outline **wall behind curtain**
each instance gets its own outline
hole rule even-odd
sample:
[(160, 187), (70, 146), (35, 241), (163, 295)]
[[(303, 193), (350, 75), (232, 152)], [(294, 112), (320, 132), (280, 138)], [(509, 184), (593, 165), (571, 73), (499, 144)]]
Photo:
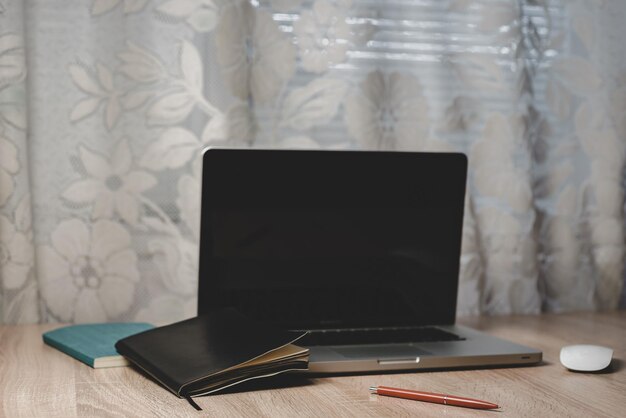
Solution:
[(626, 3), (620, 1), (406, 0), (164, 0), (16, 1), (0, 0), (0, 321), (10, 323), (59, 321), (80, 322), (118, 320), (173, 321), (194, 315), (196, 301), (201, 149), (210, 146), (463, 151), (470, 159), (458, 311), (463, 314), (609, 309), (618, 306), (624, 280), (624, 162), (626, 127), (626, 48), (623, 41)]

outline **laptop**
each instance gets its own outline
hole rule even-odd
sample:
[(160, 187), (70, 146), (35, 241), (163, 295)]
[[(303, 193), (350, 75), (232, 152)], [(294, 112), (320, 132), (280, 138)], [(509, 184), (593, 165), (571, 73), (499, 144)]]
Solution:
[(310, 373), (333, 373), (533, 364), (542, 360), (541, 351), (490, 336), (455, 323), (467, 164), (467, 157), (461, 153), (232, 149), (210, 148), (204, 152), (203, 164), (198, 313), (202, 314), (216, 308), (230, 306), (253, 318), (266, 321), (284, 329), (309, 331), (298, 344), (310, 348)]

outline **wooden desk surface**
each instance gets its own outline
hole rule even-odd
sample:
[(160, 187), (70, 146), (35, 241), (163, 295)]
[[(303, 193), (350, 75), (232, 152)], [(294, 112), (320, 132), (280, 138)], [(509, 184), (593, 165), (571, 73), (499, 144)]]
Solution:
[[(544, 350), (544, 363), (534, 367), (331, 377), (327, 378), (301, 379), (284, 388), (267, 388), (197, 398), (197, 402), (205, 410), (200, 413), (132, 368), (93, 369), (42, 343), (41, 333), (59, 325), (0, 326), (0, 415), (9, 417), (28, 416), (154, 416), (167, 417), (184, 416), (195, 417), (204, 415), (218, 417), (249, 416), (353, 416), (358, 417), (377, 416), (450, 416), (547, 417), (552, 416), (601, 417), (622, 417), (626, 415), (626, 311), (607, 313), (586, 313), (555, 315), (465, 318), (458, 321), (497, 336)], [(370, 395), (368, 389), (371, 385), (383, 385), (468, 396), (501, 404), (501, 411), (481, 411)], [(559, 351), (561, 346), (575, 343), (598, 343), (615, 349), (613, 361), (607, 372), (586, 374), (569, 372), (559, 364)]]

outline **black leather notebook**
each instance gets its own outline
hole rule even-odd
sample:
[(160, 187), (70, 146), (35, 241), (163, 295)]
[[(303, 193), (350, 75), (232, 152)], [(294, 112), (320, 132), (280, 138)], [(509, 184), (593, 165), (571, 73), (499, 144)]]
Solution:
[(189, 398), (194, 396), (205, 395), (247, 380), (269, 376), (292, 370), (306, 370), (308, 365), (308, 350), (291, 344), (302, 337), (305, 333), (278, 330), (248, 319), (234, 309), (225, 308), (187, 320), (143, 332), (118, 341), (115, 346), (117, 351), (146, 372), (179, 397)]

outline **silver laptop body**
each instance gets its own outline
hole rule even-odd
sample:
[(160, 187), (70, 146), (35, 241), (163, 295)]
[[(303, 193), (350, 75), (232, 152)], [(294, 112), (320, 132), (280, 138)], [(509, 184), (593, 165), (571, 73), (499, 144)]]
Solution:
[(281, 328), (310, 331), (299, 344), (310, 348), (310, 373), (344, 373), (398, 370), (520, 365), (538, 363), (542, 358), (541, 351), (490, 336), (455, 323), (467, 163), (466, 156), (457, 153), (380, 152), (374, 151), (316, 151), (237, 149), (208, 149), (203, 156), (202, 201), (198, 313), (222, 306), (233, 306), (251, 317), (271, 322)]
[(457, 341), (429, 342), (418, 343), (329, 346), (318, 346), (310, 347), (310, 356), (309, 373), (345, 373), (390, 370), (464, 368), (505, 366), (534, 364), (542, 361), (542, 351), (497, 338), (461, 325), (439, 326), (439, 327), (464, 339)]

